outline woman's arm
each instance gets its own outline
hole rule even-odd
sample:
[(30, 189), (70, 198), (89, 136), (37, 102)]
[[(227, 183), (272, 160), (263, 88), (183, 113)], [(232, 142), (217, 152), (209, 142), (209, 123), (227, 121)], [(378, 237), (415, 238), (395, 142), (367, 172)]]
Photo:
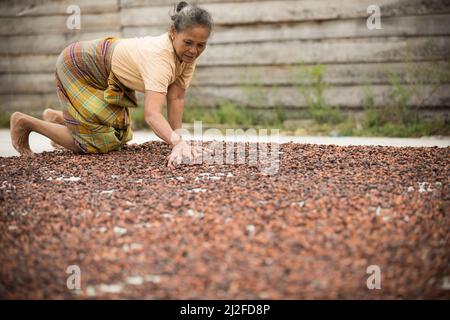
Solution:
[(156, 135), (166, 142), (172, 146), (174, 146), (181, 141), (181, 137), (174, 131), (165, 118), (162, 114), (162, 110), (165, 100), (166, 96), (165, 94), (149, 90), (146, 90), (144, 100), (144, 115), (146, 123), (152, 128)]
[(169, 123), (171, 127), (174, 131), (178, 129), (182, 128), (182, 119), (185, 101), (185, 89), (182, 88), (174, 83), (169, 86), (168, 90), (167, 99), (168, 117)]
[[(144, 104), (144, 114), (145, 120), (150, 127), (152, 128), (156, 135), (173, 147), (171, 153), (167, 159), (167, 163), (168, 167), (173, 168), (177, 165), (182, 163), (191, 164), (194, 158), (201, 154), (201, 150), (194, 149), (184, 141), (182, 139), (180, 135), (175, 132), (162, 114), (162, 110), (166, 96), (164, 93), (160, 93), (148, 90), (146, 90)], [(178, 115), (176, 117), (172, 111), (172, 116), (171, 120), (175, 127), (179, 125), (181, 128), (181, 119)], [(179, 102), (174, 105), (179, 107)]]

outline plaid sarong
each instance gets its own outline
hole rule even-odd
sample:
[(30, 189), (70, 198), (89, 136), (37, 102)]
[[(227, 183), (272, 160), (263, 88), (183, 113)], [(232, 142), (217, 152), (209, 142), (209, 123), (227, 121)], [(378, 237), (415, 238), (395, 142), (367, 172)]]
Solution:
[(122, 146), (132, 139), (132, 133), (131, 129), (129, 107), (138, 107), (135, 92), (121, 84), (111, 70), (112, 54), (118, 39), (109, 37), (95, 40), (76, 42), (66, 47), (57, 58), (55, 77), (57, 92), (63, 111), (65, 124), (71, 132), (75, 143), (82, 153), (106, 153), (113, 150), (120, 150)]

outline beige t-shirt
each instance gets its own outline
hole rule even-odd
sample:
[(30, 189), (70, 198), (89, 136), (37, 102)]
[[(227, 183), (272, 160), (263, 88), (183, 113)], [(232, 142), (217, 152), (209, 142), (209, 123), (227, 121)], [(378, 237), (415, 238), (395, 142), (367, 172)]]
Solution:
[(113, 52), (112, 63), (112, 71), (121, 83), (130, 89), (145, 92), (145, 90), (150, 90), (162, 93), (167, 93), (168, 86), (175, 82), (181, 88), (187, 89), (192, 79), (196, 64), (196, 60), (192, 63), (188, 64), (184, 62), (180, 62), (176, 55), (168, 32), (156, 37), (150, 36), (120, 39)]

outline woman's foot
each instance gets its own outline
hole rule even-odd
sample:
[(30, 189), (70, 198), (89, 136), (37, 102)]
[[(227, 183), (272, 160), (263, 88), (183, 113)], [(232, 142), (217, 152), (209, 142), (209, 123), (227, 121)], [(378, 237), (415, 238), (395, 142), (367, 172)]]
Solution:
[[(49, 108), (48, 108), (43, 111), (42, 117), (44, 121), (46, 121), (54, 123), (63, 124), (64, 126), (64, 119), (61, 111), (54, 110)], [(53, 148), (58, 149), (66, 149), (63, 147), (51, 140), (51, 144)]]
[(65, 149), (65, 148), (51, 140), (50, 143), (53, 148), (62, 150)]
[(15, 112), (11, 115), (10, 122), (10, 131), (12, 144), (15, 149), (19, 152), (21, 156), (30, 156), (34, 155), (30, 148), (29, 143), (29, 135), (31, 131), (27, 125), (27, 118), (26, 120), (27, 115), (19, 112)]

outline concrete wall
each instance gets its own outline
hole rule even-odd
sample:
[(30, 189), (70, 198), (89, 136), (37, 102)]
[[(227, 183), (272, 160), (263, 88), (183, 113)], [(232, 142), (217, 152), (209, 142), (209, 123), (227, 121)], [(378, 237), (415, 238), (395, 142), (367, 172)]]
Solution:
[[(193, 85), (188, 95), (188, 103), (214, 107), (225, 98), (250, 107), (268, 108), (280, 105), (293, 114), (307, 105), (297, 86), (308, 84), (307, 79), (298, 77), (298, 66), (325, 65), (323, 80), (331, 84), (324, 94), (330, 104), (360, 111), (369, 83), (376, 107), (388, 103), (392, 85), (389, 73), (397, 74), (400, 83), (407, 88), (418, 88), (410, 104), (429, 110), (440, 110), (446, 114), (450, 105), (450, 76), (436, 85), (436, 75), (445, 70), (450, 71), (450, 1), (426, 0), (376, 0), (381, 9), (382, 30), (369, 30), (366, 25), (367, 8), (374, 0), (328, 0), (273, 1), (205, 0), (195, 2), (211, 12), (216, 23), (216, 29), (206, 51), (200, 58)], [(76, 0), (64, 1), (44, 0), (28, 1), (0, 1), (0, 111), (23, 110), (30, 111), (59, 106), (55, 91), (53, 75), (56, 58), (60, 51), (71, 42), (108, 36), (129, 37), (148, 35), (158, 35), (167, 30), (172, 2), (160, 0)], [(81, 9), (81, 30), (67, 29), (67, 6), (77, 4)]]

